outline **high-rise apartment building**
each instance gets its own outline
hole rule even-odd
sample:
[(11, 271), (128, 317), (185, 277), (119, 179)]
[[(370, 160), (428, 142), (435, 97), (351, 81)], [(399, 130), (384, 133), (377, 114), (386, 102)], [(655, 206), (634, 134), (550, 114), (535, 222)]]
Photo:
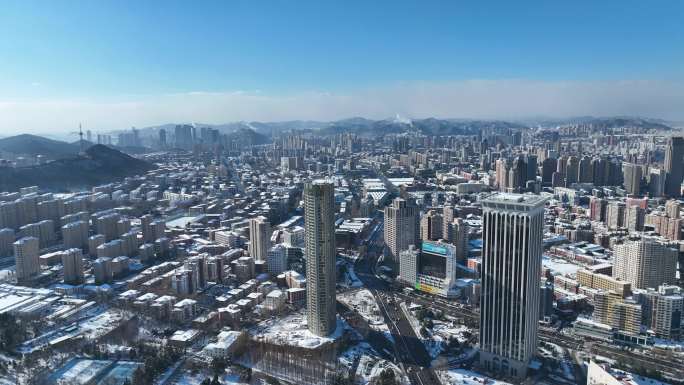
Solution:
[(323, 181), (315, 181), (306, 183), (303, 196), (305, 213), (305, 246), (307, 289), (307, 320), (309, 330), (316, 335), (325, 336), (334, 332), (336, 328), (336, 295), (335, 291), (336, 279), (336, 259), (334, 217), (335, 208), (333, 184)]
[(89, 227), (87, 223), (83, 221), (75, 221), (62, 226), (61, 230), (64, 244), (66, 248), (83, 248), (88, 245), (88, 241)]
[(483, 201), (483, 239), (480, 329), (480, 363), (485, 369), (517, 378), (523, 378), (531, 358), (535, 355), (537, 348), (537, 337), (540, 297), (539, 280), (541, 268), (544, 199), (534, 195), (506, 194), (495, 194)]
[(624, 227), (625, 223), (624, 224), (626, 205), (622, 202), (610, 202), (607, 208), (606, 215), (606, 220), (608, 228), (612, 230)]
[(657, 290), (653, 289), (643, 290), (634, 293), (635, 299), (641, 304), (643, 311), (643, 324), (652, 330), (658, 338), (679, 340), (682, 336), (682, 312), (684, 312), (684, 296), (682, 296), (681, 288), (677, 286), (660, 285)]
[(64, 283), (75, 284), (82, 283), (84, 278), (83, 258), (82, 249), (72, 248), (64, 251), (62, 259), (64, 278)]
[(39, 242), (38, 238), (32, 237), (25, 237), (16, 241), (13, 245), (15, 258), (17, 279), (19, 283), (23, 283), (29, 281), (40, 273), (39, 248)]
[(430, 240), (435, 241), (443, 238), (443, 218), (441, 214), (434, 210), (430, 210), (424, 215), (422, 217), (420, 221), (420, 236), (421, 240), (426, 241)]
[(385, 208), (384, 213), (384, 237), (388, 250), (389, 255), (394, 261), (398, 261), (399, 253), (404, 250), (408, 249), (410, 245), (416, 245), (418, 238), (418, 209), (413, 201), (396, 198), (391, 205)]
[(249, 219), (249, 233), (250, 241), (248, 249), (251, 256), (257, 261), (262, 261), (266, 260), (266, 257), (270, 248), (271, 228), (269, 221), (263, 216)]
[(639, 239), (627, 241), (614, 247), (614, 258), (613, 277), (621, 279), (632, 283), (632, 288), (656, 288), (663, 284), (675, 284), (678, 255), (678, 250), (670, 245), (654, 237), (643, 236)]
[(16, 235), (13, 229), (8, 228), (0, 229), (0, 257), (3, 257), (12, 255), (13, 249), (12, 245), (16, 239)]
[(640, 194), (642, 174), (642, 166), (638, 164), (624, 162), (623, 165), (623, 181), (626, 192), (631, 195), (638, 195)]
[(627, 207), (625, 214), (625, 225), (629, 231), (642, 231), (644, 226), (646, 213), (644, 208), (634, 205)]

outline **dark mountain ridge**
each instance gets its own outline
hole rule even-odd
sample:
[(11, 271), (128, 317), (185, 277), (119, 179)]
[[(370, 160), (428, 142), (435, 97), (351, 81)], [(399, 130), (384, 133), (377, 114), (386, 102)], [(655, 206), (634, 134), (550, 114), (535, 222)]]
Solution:
[(14, 191), (21, 187), (37, 185), (42, 188), (58, 191), (71, 190), (86, 188), (123, 179), (123, 178), (143, 173), (154, 168), (152, 164), (135, 158), (116, 150), (103, 145), (93, 145), (82, 154), (67, 158), (61, 159), (38, 166), (20, 168), (0, 167), (0, 191)]

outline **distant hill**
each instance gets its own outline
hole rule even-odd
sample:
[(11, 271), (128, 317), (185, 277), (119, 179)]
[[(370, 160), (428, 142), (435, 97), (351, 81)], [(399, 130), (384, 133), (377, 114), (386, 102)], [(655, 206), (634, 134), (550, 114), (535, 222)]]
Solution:
[(103, 145), (94, 145), (86, 150), (84, 154), (54, 161), (43, 165), (23, 168), (16, 168), (0, 167), (0, 191), (12, 191), (22, 187), (36, 185), (40, 187), (56, 191), (71, 190), (86, 188), (123, 179), (125, 177), (143, 173), (154, 168), (152, 164), (135, 158), (116, 150)]
[(0, 139), (0, 151), (20, 155), (34, 156), (39, 155), (44, 155), (51, 159), (59, 159), (79, 154), (79, 145), (50, 139), (39, 136), (27, 134), (23, 134)]
[(527, 120), (526, 123), (532, 126), (552, 127), (579, 124), (592, 124), (598, 128), (615, 128), (626, 127), (639, 128), (647, 130), (658, 130), (671, 131), (676, 124), (660, 119), (626, 116), (597, 117), (589, 116), (581, 116), (563, 119), (545, 118), (541, 118), (534, 120)]
[(375, 136), (413, 132), (431, 135), (443, 136), (448, 135), (475, 135), (484, 129), (499, 131), (511, 128), (519, 129), (528, 127), (518, 123), (503, 121), (439, 119), (433, 118), (410, 120), (406, 119), (399, 119), (371, 120), (359, 117), (332, 122), (315, 132), (324, 135), (333, 135), (343, 133), (353, 133), (363, 136)]

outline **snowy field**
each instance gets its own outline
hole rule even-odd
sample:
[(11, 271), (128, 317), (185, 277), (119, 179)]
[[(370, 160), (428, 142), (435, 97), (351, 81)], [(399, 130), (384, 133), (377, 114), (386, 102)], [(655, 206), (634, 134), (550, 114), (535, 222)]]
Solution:
[(556, 259), (548, 256), (543, 256), (542, 262), (544, 267), (548, 268), (553, 272), (561, 275), (570, 276), (574, 276), (581, 266), (560, 259)]
[(471, 371), (463, 369), (450, 369), (447, 371), (438, 371), (436, 372), (442, 384), (443, 385), (481, 385), (485, 384), (490, 385), (509, 385), (509, 383), (504, 382), (492, 379), (481, 374)]
[(337, 318), (337, 329), (333, 335), (325, 337), (318, 336), (310, 332), (307, 327), (306, 315), (300, 312), (277, 319), (275, 318), (267, 320), (259, 324), (250, 330), (250, 334), (254, 336), (259, 336), (270, 342), (293, 346), (308, 348), (316, 348), (324, 344), (329, 343), (342, 336), (343, 331), (348, 327), (341, 319)]
[[(213, 379), (213, 375), (207, 372), (193, 373), (185, 371), (181, 373), (175, 380), (169, 383), (169, 385), (200, 385), (203, 380), (207, 378)], [(219, 382), (223, 385), (248, 385), (248, 383), (240, 382), (240, 379), (238, 375), (230, 373), (227, 373), (219, 377)]]
[(383, 334), (389, 341), (394, 342), (393, 338), (376, 301), (372, 293), (366, 289), (359, 290), (354, 290), (337, 295), (337, 299), (344, 304), (361, 315), (371, 328)]

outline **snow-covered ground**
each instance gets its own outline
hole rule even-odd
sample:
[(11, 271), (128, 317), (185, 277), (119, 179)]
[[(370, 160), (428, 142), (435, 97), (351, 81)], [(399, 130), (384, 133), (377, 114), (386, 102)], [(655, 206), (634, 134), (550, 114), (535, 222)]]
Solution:
[(570, 276), (574, 276), (581, 266), (577, 264), (570, 263), (566, 261), (548, 256), (543, 256), (542, 262), (543, 266), (558, 274)]
[[(168, 385), (200, 385), (203, 380), (207, 378), (213, 379), (213, 374), (206, 372), (192, 373), (187, 371), (180, 374), (177, 378)], [(244, 382), (241, 382), (239, 377), (239, 375), (228, 372), (223, 375), (219, 377), (219, 382), (224, 385), (248, 385)]]
[(404, 384), (408, 384), (409, 382), (407, 377), (403, 375), (401, 370), (398, 366), (391, 362), (368, 354), (363, 354), (360, 359), (355, 378), (354, 380), (355, 384), (362, 385), (370, 384), (374, 378), (378, 377), (385, 369), (391, 369), (394, 373), (395, 377), (399, 379), (399, 383)]
[(338, 317), (337, 322), (337, 330), (330, 336), (324, 337), (318, 336), (310, 332), (307, 327), (306, 314), (299, 312), (280, 318), (273, 318), (260, 323), (249, 331), (253, 336), (259, 336), (270, 342), (307, 348), (316, 348), (324, 344), (329, 343), (342, 336), (343, 331), (350, 327)]
[(446, 371), (437, 371), (436, 373), (443, 385), (481, 385), (485, 384), (492, 385), (506, 385), (508, 383), (492, 379), (481, 374), (471, 371), (463, 369), (450, 369)]
[(448, 343), (451, 338), (456, 338), (461, 344), (468, 341), (467, 333), (469, 330), (466, 326), (457, 324), (452, 320), (447, 318), (447, 321), (433, 320), (433, 327), (431, 331), (428, 331), (429, 337), (423, 337), (420, 333), (420, 324), (413, 311), (410, 311), (405, 303), (401, 303), (400, 306), (404, 312), (415, 333), (421, 340), (429, 353), (433, 359), (437, 358), (446, 348)]
[(394, 342), (394, 340), (377, 303), (372, 293), (366, 289), (359, 290), (354, 290), (339, 294), (336, 298), (344, 304), (361, 315), (371, 328), (383, 334), (389, 341)]

